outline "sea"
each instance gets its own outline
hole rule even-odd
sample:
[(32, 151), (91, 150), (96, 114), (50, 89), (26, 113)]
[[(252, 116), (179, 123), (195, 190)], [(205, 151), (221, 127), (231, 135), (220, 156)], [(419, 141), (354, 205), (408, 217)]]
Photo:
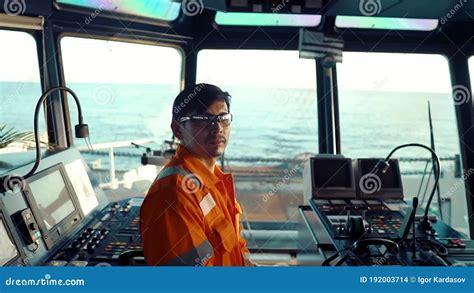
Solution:
[[(340, 126), (342, 154), (348, 157), (385, 157), (392, 148), (400, 144), (416, 142), (430, 146), (430, 129), (428, 115), (428, 103), (430, 103), (434, 137), (434, 145), (439, 156), (445, 158), (452, 158), (459, 154), (459, 136), (451, 93), (359, 91), (339, 89)], [(317, 101), (315, 88), (283, 88), (249, 87), (219, 85), (232, 95), (230, 110), (234, 116), (229, 144), (225, 156), (235, 164), (266, 164), (294, 158), (309, 153), (318, 154)], [(151, 139), (155, 142), (147, 146), (160, 150), (163, 141), (172, 137), (170, 126), (173, 101), (180, 89), (172, 85), (69, 83), (69, 87), (77, 93), (82, 105), (84, 119), (90, 129), (90, 139), (92, 144)], [(35, 105), (41, 93), (40, 84), (25, 82), (0, 82), (0, 124), (11, 126), (20, 131), (33, 131), (33, 116)], [(140, 156), (143, 151), (132, 147), (118, 148), (117, 152), (132, 155), (117, 157), (117, 169), (129, 169), (140, 165)], [(421, 149), (414, 148), (398, 152), (398, 157), (411, 158), (430, 158), (429, 153)], [(86, 161), (100, 160), (105, 169), (109, 164), (107, 155), (86, 154)], [(77, 123), (77, 110), (71, 98), (69, 103), (73, 126)], [(423, 169), (424, 164), (410, 164), (406, 168), (413, 170)], [(85, 145), (84, 140), (76, 139), (76, 145)], [(452, 168), (450, 161), (446, 160), (446, 168)], [(41, 128), (44, 133), (44, 120), (42, 116)], [(267, 163), (259, 162), (258, 158), (265, 159)]]

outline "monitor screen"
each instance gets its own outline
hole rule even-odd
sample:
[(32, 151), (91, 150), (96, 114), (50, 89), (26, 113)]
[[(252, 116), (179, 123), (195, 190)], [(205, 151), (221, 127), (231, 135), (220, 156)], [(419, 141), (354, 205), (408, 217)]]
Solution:
[(19, 253), (10, 236), (8, 232), (4, 221), (2, 219), (0, 222), (0, 240), (1, 238), (0, 245), (0, 266), (3, 266), (8, 263), (19, 255)]
[(345, 188), (349, 189), (352, 188), (352, 164), (351, 159), (341, 158), (315, 158), (313, 161), (314, 187), (317, 189), (334, 188)]
[(65, 165), (65, 169), (76, 194), (78, 201), (84, 215), (87, 215), (99, 205), (99, 203), (92, 185), (89, 178), (83, 162), (81, 159), (75, 161)]
[(43, 221), (45, 226), (48, 231), (76, 210), (75, 208), (63, 177), (59, 169), (54, 171), (49, 173), (48, 174), (29, 183), (31, 194), (36, 202), (37, 208)]
[[(387, 170), (386, 173), (382, 173), (381, 169), (375, 174), (380, 179), (379, 184), (381, 185), (377, 188), (381, 191), (385, 189), (398, 189), (402, 188), (401, 183), (398, 164), (397, 165), (396, 160), (390, 160), (390, 166)], [(381, 160), (379, 159), (359, 159), (359, 167), (361, 174), (359, 175), (363, 176), (370, 173), (373, 169), (376, 164)]]

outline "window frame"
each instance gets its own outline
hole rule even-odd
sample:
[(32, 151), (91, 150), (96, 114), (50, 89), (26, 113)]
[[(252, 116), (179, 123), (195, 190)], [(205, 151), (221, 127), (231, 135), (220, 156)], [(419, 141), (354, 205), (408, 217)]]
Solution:
[[(39, 40), (38, 31), (30, 29), (24, 29), (8, 27), (4, 26), (0, 26), (0, 30), (13, 32), (24, 33), (28, 35), (33, 39), (34, 43), (34, 48), (36, 51), (36, 58), (38, 70), (38, 75), (39, 79), (38, 81), (40, 85), (40, 95), (44, 93), (44, 83), (47, 78), (42, 70), (42, 66), (43, 58), (41, 54), (42, 45)], [(53, 123), (49, 123), (48, 119), (45, 119), (45, 127), (48, 133), (52, 131), (52, 127), (54, 127)], [(47, 108), (43, 106), (42, 114), (47, 116)], [(37, 101), (36, 98), (41, 97), (35, 97), (34, 104), (35, 106)], [(48, 143), (50, 143), (50, 138), (48, 134)], [(32, 127), (31, 132), (35, 131)], [(33, 112), (32, 115), (33, 117)]]
[[(186, 54), (184, 49), (180, 45), (163, 42), (156, 42), (138, 39), (121, 38), (115, 37), (110, 37), (99, 35), (93, 35), (81, 33), (64, 32), (59, 35), (57, 39), (58, 56), (60, 79), (62, 85), (66, 86), (66, 79), (64, 71), (64, 62), (62, 53), (61, 42), (63, 38), (67, 37), (87, 39), (91, 40), (112, 41), (140, 45), (149, 45), (159, 47), (166, 47), (176, 49), (181, 58), (181, 72), (180, 76), (181, 80), (179, 85), (180, 91), (184, 88), (186, 69)], [(67, 140), (68, 148), (74, 144), (73, 135), (74, 132), (71, 126), (71, 119), (68, 101), (67, 100), (65, 92), (62, 97), (63, 110)]]

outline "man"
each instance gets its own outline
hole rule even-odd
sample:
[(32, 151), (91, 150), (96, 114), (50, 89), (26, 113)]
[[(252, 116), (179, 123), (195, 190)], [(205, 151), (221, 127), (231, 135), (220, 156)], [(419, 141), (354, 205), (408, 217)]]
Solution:
[(148, 265), (195, 266), (236, 266), (253, 265), (248, 259), (249, 253), (245, 241), (241, 236), (241, 227), (239, 221), (241, 210), (235, 198), (233, 175), (224, 173), (216, 164), (216, 160), (223, 155), (229, 139), (232, 116), (230, 112), (230, 95), (216, 86), (208, 84), (198, 84), (181, 92), (176, 98), (173, 105), (173, 117), (171, 127), (174, 134), (181, 141), (176, 154), (163, 169), (151, 187), (141, 208), (140, 218), (141, 232), (145, 258)]

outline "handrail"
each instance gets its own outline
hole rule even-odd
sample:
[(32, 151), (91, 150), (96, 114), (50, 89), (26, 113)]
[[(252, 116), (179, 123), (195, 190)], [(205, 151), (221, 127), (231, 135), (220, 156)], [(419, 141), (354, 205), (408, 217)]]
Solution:
[[(153, 139), (141, 139), (137, 140), (132, 140), (113, 142), (101, 143), (93, 144), (92, 147), (93, 150), (90, 152), (94, 152), (96, 150), (115, 148), (117, 148), (130, 147), (132, 142), (139, 144), (145, 144), (155, 142)], [(90, 151), (88, 146), (86, 145), (79, 145), (81, 146), (76, 146), (77, 149), (82, 152), (83, 151)]]
[(115, 162), (115, 155), (114, 148), (120, 148), (131, 147), (133, 142), (139, 144), (145, 144), (155, 142), (151, 139), (140, 139), (138, 140), (134, 140), (105, 143), (100, 143), (91, 145), (92, 150), (89, 149), (90, 146), (84, 145), (75, 147), (81, 152), (84, 153), (93, 153), (97, 150), (108, 149), (107, 153), (109, 157), (110, 163), (109, 175), (110, 179), (110, 183), (102, 184), (101, 187), (109, 187), (113, 189), (117, 189), (119, 183), (116, 177)]
[[(85, 145), (75, 147), (82, 153), (103, 156), (108, 156), (110, 160), (110, 167), (109, 172), (110, 182), (108, 183), (101, 184), (101, 186), (116, 189), (118, 186), (119, 182), (116, 177), (115, 162), (115, 156), (124, 157), (140, 158), (142, 155), (138, 153), (124, 152), (116, 152), (115, 148), (132, 148), (131, 142), (143, 145), (156, 142), (152, 139), (139, 139), (135, 140), (121, 141), (115, 142), (92, 144), (92, 150)], [(295, 159), (264, 158), (256, 157), (249, 157), (239, 158), (227, 157), (226, 160), (234, 162), (250, 162), (273, 163), (295, 163), (302, 162), (306, 159), (293, 158)], [(414, 158), (402, 157), (397, 159), (401, 162), (427, 162), (431, 161), (431, 158)], [(404, 175), (420, 175), (424, 173), (421, 171), (407, 171), (401, 173)], [(443, 157), (439, 159), (442, 161), (457, 161), (456, 155), (451, 157)]]

